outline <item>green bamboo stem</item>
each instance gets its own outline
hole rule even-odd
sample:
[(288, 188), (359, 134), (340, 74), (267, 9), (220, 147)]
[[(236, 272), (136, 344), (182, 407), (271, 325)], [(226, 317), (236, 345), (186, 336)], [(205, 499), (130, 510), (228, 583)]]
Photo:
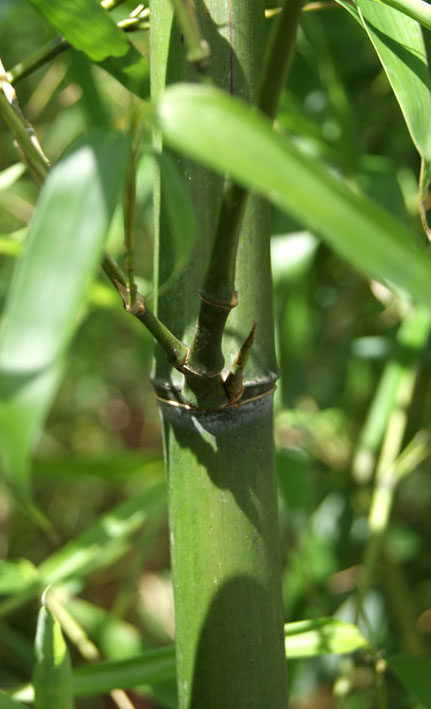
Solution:
[[(224, 358), (222, 352), (222, 340), (229, 312), (238, 304), (238, 294), (235, 288), (235, 279), (237, 256), (241, 226), (244, 215), (247, 198), (247, 190), (234, 183), (228, 182), (225, 187), (213, 245), (207, 270), (201, 290), (201, 303), (195, 336), (190, 349), (189, 364), (192, 369), (206, 376), (214, 377), (221, 373), (224, 365)], [(296, 34), (302, 7), (302, 0), (286, 0), (277, 19), (268, 49), (258, 91), (248, 98), (269, 118), (274, 119), (282, 89), (286, 80), (296, 44)], [(236, 92), (232, 82), (228, 87), (232, 94)]]
[[(253, 195), (224, 221), (230, 235), (240, 228), (245, 240), (239, 240), (233, 286), (229, 275), (215, 269), (210, 294), (205, 288), (205, 276), (216, 249), (215, 225), (226, 201), (221, 179), (190, 160), (180, 159), (179, 163), (196, 210), (199, 236), (182, 275), (157, 297), (157, 314), (180, 339), (192, 343), (197, 317), (201, 311), (199, 345), (186, 362), (188, 405), (183, 399), (183, 377), (169, 368), (158, 346), (152, 379), (158, 395), (163, 426), (168, 485), (171, 552), (175, 601), (178, 692), (180, 709), (219, 709), (224, 706), (239, 709), (284, 709), (288, 701), (284, 651), (277, 505), (272, 428), (272, 390), (277, 371), (274, 352), (271, 278), (269, 252), (269, 213), (267, 203)], [(208, 73), (215, 84), (254, 102), (264, 57), (265, 25), (263, 0), (209, 0), (195, 3), (200, 28), (210, 47), (211, 57)], [(197, 69), (189, 64), (169, 0), (153, 0), (150, 39), (153, 97), (157, 97), (166, 83), (200, 79)], [(167, 283), (172, 270), (171, 240), (156, 166), (155, 190), (156, 282)], [(243, 375), (244, 396), (238, 404), (230, 405), (221, 372), (224, 360), (232, 362), (240, 350), (239, 369), (249, 356)], [(244, 346), (254, 320), (257, 324), (254, 344), (249, 353)], [(205, 354), (205, 336), (212, 337), (215, 328), (219, 345), (216, 352), (210, 346)], [(209, 296), (224, 293), (216, 306), (230, 306), (212, 310)], [(239, 291), (239, 304), (231, 311), (233, 290)], [(235, 245), (227, 259), (235, 266)], [(161, 149), (160, 135), (155, 136), (156, 148)], [(197, 362), (200, 371), (195, 375), (190, 371)], [(202, 302), (197, 297), (204, 283)], [(228, 326), (223, 326), (230, 311)]]
[(276, 487), (271, 449), (272, 431), (272, 401), (270, 396), (245, 404), (238, 410), (192, 413), (180, 407), (161, 405), (167, 463), (171, 549), (176, 615), (176, 641), (178, 688), (181, 708), (218, 709), (225, 707), (240, 709), (279, 709), (287, 707), (286, 676), (283, 642), (283, 623), (280, 592), (280, 569)]
[(34, 174), (38, 182), (42, 183), (48, 173), (50, 164), (43, 152), (38, 142), (33, 129), (30, 123), (24, 119), (18, 103), (14, 89), (10, 83), (1, 61), (0, 62), (0, 115), (8, 126), (15, 138), (19, 149), (23, 158)]

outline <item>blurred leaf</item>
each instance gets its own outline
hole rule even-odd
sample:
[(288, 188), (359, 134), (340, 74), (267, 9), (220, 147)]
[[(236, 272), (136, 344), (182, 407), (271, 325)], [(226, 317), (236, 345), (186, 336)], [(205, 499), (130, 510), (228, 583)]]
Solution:
[(86, 634), (90, 637), (105, 658), (111, 660), (127, 657), (140, 653), (145, 649), (142, 636), (136, 627), (119, 617), (114, 613), (79, 598), (67, 598), (67, 610), (84, 630)]
[(51, 171), (42, 189), (36, 213), (30, 227), (26, 246), (17, 265), (5, 307), (5, 321), (0, 338), (0, 453), (5, 471), (9, 474), (16, 493), (22, 498), (28, 496), (28, 473), (30, 453), (49, 407), (64, 366), (64, 354), (77, 323), (77, 316), (98, 263), (103, 245), (122, 184), (126, 153), (126, 142), (122, 136), (108, 131), (95, 131), (79, 142)]
[(117, 482), (124, 481), (130, 477), (155, 475), (160, 479), (164, 476), (163, 462), (160, 453), (149, 450), (144, 450), (137, 453), (126, 451), (119, 453), (114, 453), (108, 457), (101, 456), (89, 458), (74, 458), (70, 456), (53, 457), (45, 460), (36, 460), (34, 467), (35, 474), (56, 477), (60, 475), (65, 479), (70, 478), (75, 479), (87, 476), (96, 477)]
[(46, 584), (62, 581), (73, 576), (86, 576), (110, 562), (112, 553), (116, 552), (120, 544), (120, 550), (124, 551), (124, 544), (132, 534), (141, 528), (151, 514), (159, 513), (164, 509), (165, 501), (165, 490), (164, 481), (149, 484), (143, 491), (135, 492), (133, 496), (106, 513), (91, 527), (48, 558), (39, 567), (39, 573)]
[(276, 453), (276, 460), (279, 488), (283, 496), (285, 504), (288, 510), (293, 509), (297, 509), (307, 511), (311, 500), (311, 488), (309, 472), (310, 463), (306, 455), (299, 449), (295, 449), (279, 448)]
[(19, 592), (24, 585), (25, 585), (38, 579), (38, 573), (36, 568), (32, 562), (26, 559), (21, 559), (14, 561), (0, 561), (0, 594), (7, 594)]
[(101, 663), (79, 668), (74, 673), (74, 692), (76, 696), (87, 696), (101, 693), (105, 693), (117, 688), (128, 689), (139, 685), (160, 683), (175, 677), (175, 649), (173, 645), (146, 652), (139, 656), (115, 661)]
[(154, 154), (159, 167), (163, 198), (172, 239), (172, 250), (173, 258), (171, 278), (175, 278), (185, 265), (196, 235), (196, 220), (190, 195), (173, 159), (166, 152)]
[(13, 165), (0, 172), (0, 191), (6, 190), (14, 184), (25, 171), (26, 167), (24, 163), (20, 162)]
[(414, 297), (431, 304), (431, 264), (427, 255), (413, 244), (409, 231), (390, 214), (365, 197), (352, 191), (349, 186), (318, 162), (302, 152), (288, 139), (277, 134), (263, 117), (240, 101), (212, 87), (183, 84), (178, 84), (167, 89), (158, 103), (158, 117), (165, 141), (173, 147), (220, 172), (229, 171), (236, 180), (267, 197), (317, 233), (321, 234), (332, 248), (366, 274), (407, 290)]
[(35, 695), (35, 709), (73, 709), (74, 705), (73, 699), (72, 668), (68, 649), (63, 637), (60, 625), (50, 611), (46, 604), (46, 592), (42, 599), (42, 606), (39, 612), (36, 631), (35, 646), (36, 663), (34, 669), (33, 680)]
[(305, 620), (284, 625), (286, 657), (291, 658), (313, 657), (319, 655), (350, 653), (367, 646), (368, 642), (361, 634), (357, 626), (334, 618), (320, 618), (312, 620)]
[(101, 6), (98, 0), (39, 0), (29, 0), (32, 5), (42, 14), (48, 23), (74, 47), (84, 52), (94, 61), (104, 60), (109, 56), (123, 56), (128, 50), (128, 44), (125, 35), (118, 27), (107, 11)]
[(27, 600), (36, 596), (42, 588), (49, 584), (62, 582), (73, 577), (83, 578), (118, 559), (130, 547), (130, 538), (152, 516), (164, 514), (165, 506), (165, 482), (149, 483), (144, 490), (135, 492), (132, 498), (126, 500), (103, 515), (92, 525), (80, 535), (47, 558), (39, 567), (39, 580), (23, 583), (19, 591), (9, 598), (0, 603), (0, 616), (6, 615), (13, 608), (18, 607)]
[(26, 706), (15, 700), (9, 697), (0, 691), (0, 709), (26, 709)]
[(398, 654), (387, 657), (387, 662), (389, 666), (406, 688), (416, 696), (427, 707), (431, 707), (431, 657), (405, 654)]

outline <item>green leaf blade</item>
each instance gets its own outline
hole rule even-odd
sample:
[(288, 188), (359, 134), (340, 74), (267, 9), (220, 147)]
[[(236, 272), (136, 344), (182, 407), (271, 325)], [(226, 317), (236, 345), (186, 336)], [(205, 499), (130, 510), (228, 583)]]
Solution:
[(236, 181), (262, 194), (325, 239), (330, 246), (363, 273), (408, 291), (412, 297), (431, 305), (431, 263), (426, 252), (416, 247), (407, 229), (389, 213), (364, 196), (354, 192), (348, 185), (313, 158), (303, 153), (288, 139), (275, 132), (268, 121), (241, 102), (214, 88), (184, 84), (167, 88), (158, 105), (157, 116), (165, 141), (172, 147), (222, 173), (228, 171)]
[(16, 494), (24, 498), (28, 496), (28, 461), (30, 452), (52, 400), (64, 367), (65, 352), (77, 324), (79, 311), (97, 266), (123, 181), (127, 149), (127, 144), (123, 136), (99, 129), (79, 142), (51, 171), (42, 190), (34, 219), (30, 226), (27, 242), (16, 268), (5, 307), (5, 319), (0, 338), (0, 454), (4, 470), (14, 482)]
[(73, 709), (74, 705), (73, 696), (73, 680), (71, 663), (68, 649), (63, 637), (60, 625), (47, 606), (45, 598), (42, 599), (43, 604), (39, 612), (36, 632), (35, 645), (36, 661), (33, 678), (35, 694), (35, 709)]
[(39, 11), (48, 23), (74, 47), (82, 51), (95, 61), (101, 61), (110, 56), (123, 56), (128, 50), (128, 42), (124, 34), (117, 26), (109, 14), (100, 4), (97, 0), (29, 0), (34, 7)]

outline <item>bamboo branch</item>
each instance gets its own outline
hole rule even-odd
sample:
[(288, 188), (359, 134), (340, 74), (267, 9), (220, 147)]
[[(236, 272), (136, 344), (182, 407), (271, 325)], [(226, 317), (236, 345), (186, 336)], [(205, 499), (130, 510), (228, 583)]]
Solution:
[(35, 134), (33, 127), (24, 117), (18, 103), (15, 91), (9, 81), (8, 76), (0, 59), (0, 115), (8, 126), (15, 138), (19, 150), (23, 158), (34, 174), (39, 183), (43, 182), (48, 173), (50, 163), (44, 154)]
[[(206, 376), (214, 376), (223, 369), (222, 339), (226, 321), (231, 309), (237, 305), (238, 300), (235, 288), (235, 271), (240, 231), (248, 194), (246, 190), (234, 183), (226, 184), (214, 241), (208, 267), (201, 290), (201, 302), (195, 336), (190, 351), (188, 363), (192, 369)], [(273, 36), (270, 42), (269, 49), (256, 102), (258, 108), (270, 118), (274, 119), (282, 89), (285, 83), (293, 55), (296, 42), (296, 34), (302, 7), (302, 0), (286, 0), (279, 15)]]
[(121, 297), (126, 311), (138, 319), (150, 332), (166, 353), (171, 364), (180, 370), (183, 368), (187, 359), (188, 351), (187, 346), (175, 337), (171, 332), (148, 308), (143, 297), (139, 292), (135, 291), (133, 303), (131, 301), (128, 278), (110, 254), (105, 252), (102, 263), (102, 267), (105, 273), (114, 286)]
[[(170, 362), (176, 367), (180, 368), (184, 365), (188, 351), (187, 347), (174, 336), (146, 307), (143, 296), (137, 293), (134, 283), (133, 265), (128, 265), (129, 278), (125, 275), (112, 257), (106, 251), (101, 266), (122, 297), (126, 310), (137, 317), (147, 328), (161, 345), (167, 354)], [(0, 115), (9, 127), (15, 138), (23, 158), (35, 174), (38, 182), (42, 183), (48, 174), (50, 164), (39, 144), (31, 124), (25, 119), (18, 104), (14, 88), (10, 84), (2, 63), (0, 62)], [(131, 214), (133, 210), (132, 202), (126, 210), (126, 245), (128, 249), (128, 257), (130, 260), (131, 240)], [(131, 178), (129, 170), (128, 192), (134, 195), (134, 173)]]

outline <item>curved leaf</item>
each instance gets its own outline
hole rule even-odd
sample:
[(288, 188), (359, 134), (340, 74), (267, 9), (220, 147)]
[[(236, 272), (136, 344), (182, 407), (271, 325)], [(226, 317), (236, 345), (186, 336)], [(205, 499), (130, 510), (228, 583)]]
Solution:
[(97, 131), (82, 140), (51, 171), (42, 189), (35, 216), (30, 226), (26, 245), (18, 262), (5, 307), (5, 321), (0, 337), (0, 458), (6, 471), (14, 482), (16, 492), (26, 496), (28, 483), (28, 460), (31, 449), (49, 407), (64, 366), (64, 354), (76, 326), (78, 313), (98, 263), (123, 180), (126, 152), (126, 141), (121, 135), (106, 131)]
[(117, 26), (109, 14), (100, 4), (98, 0), (29, 0), (34, 7), (39, 11), (54, 30), (64, 36), (67, 41), (74, 47), (82, 51), (95, 61), (101, 61), (110, 56), (123, 56), (128, 50), (128, 44), (125, 35)]
[(422, 157), (427, 160), (431, 160), (431, 81), (427, 55), (421, 27), (417, 21), (403, 15), (397, 10), (374, 0), (357, 0), (357, 5), (365, 28), (373, 44), (397, 99), (414, 143)]
[(235, 180), (262, 194), (321, 236), (342, 256), (367, 275), (390, 283), (409, 292), (412, 296), (431, 306), (431, 263), (427, 254), (413, 243), (409, 231), (389, 213), (364, 196), (357, 193), (321, 163), (304, 153), (287, 138), (274, 131), (269, 121), (242, 102), (212, 87), (183, 84), (177, 84), (167, 89), (158, 103), (157, 116), (165, 141), (171, 146), (221, 172), (229, 171)]

